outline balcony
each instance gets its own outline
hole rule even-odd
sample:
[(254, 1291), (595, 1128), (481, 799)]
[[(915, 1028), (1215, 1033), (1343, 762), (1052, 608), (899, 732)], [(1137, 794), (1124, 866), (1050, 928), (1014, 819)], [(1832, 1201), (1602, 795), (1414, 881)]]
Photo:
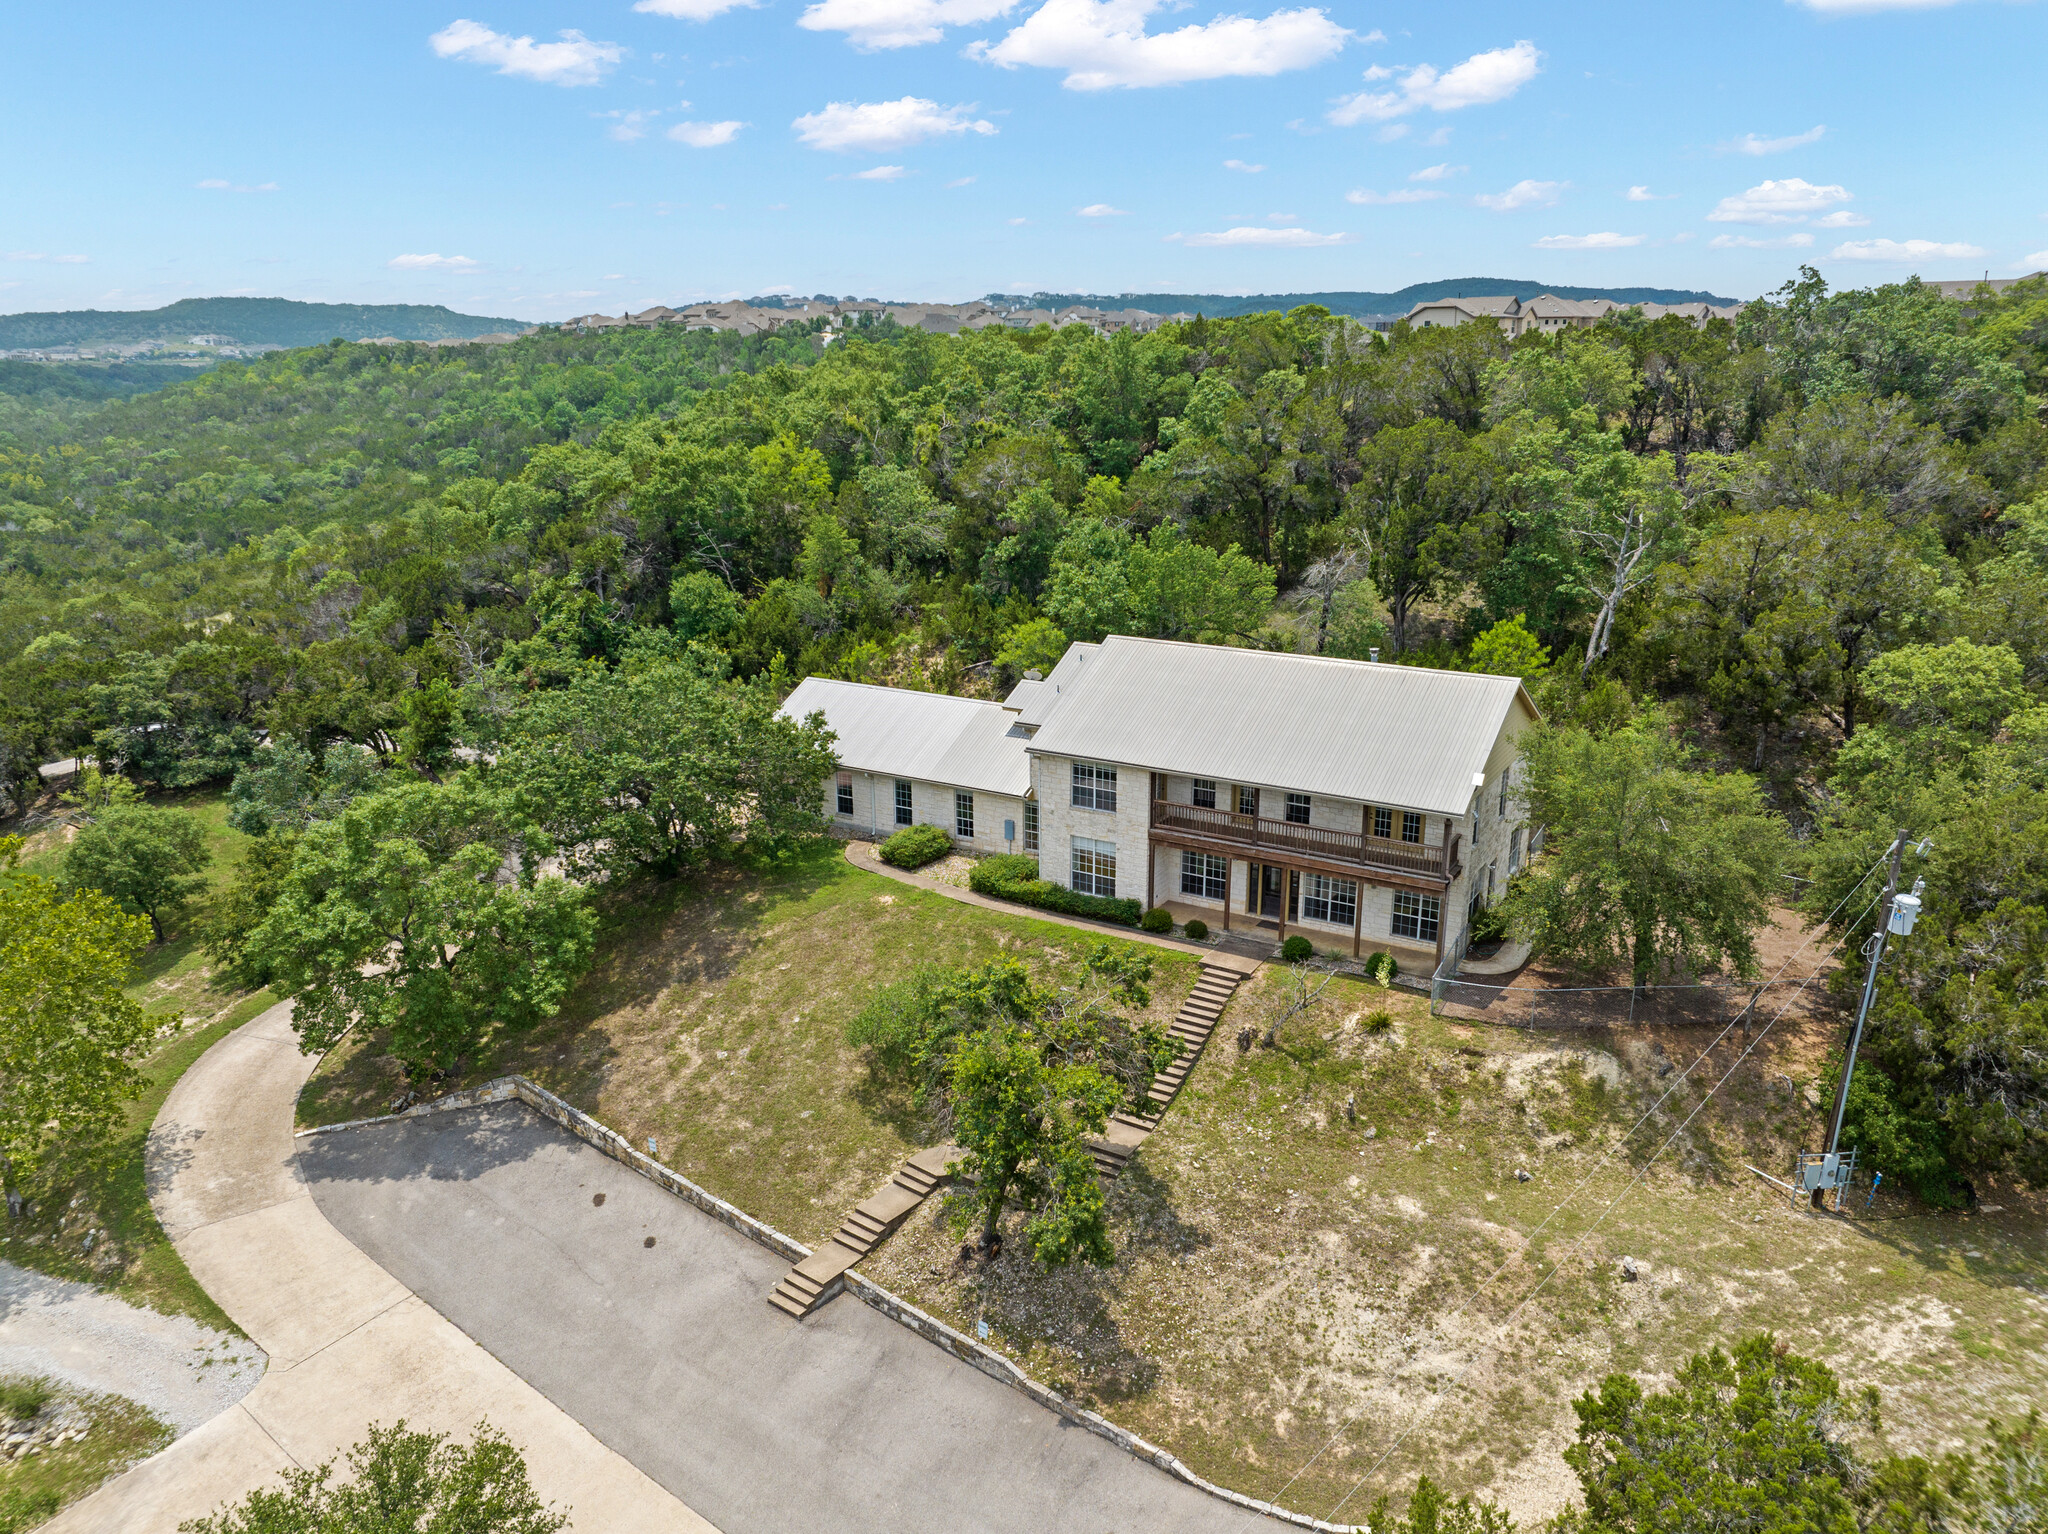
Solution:
[(1256, 860), (1262, 854), (1297, 857), (1359, 869), (1365, 872), (1379, 871), (1448, 882), (1462, 872), (1459, 856), (1461, 838), (1452, 836), (1447, 852), (1384, 838), (1155, 799), (1151, 803), (1150, 823), (1155, 830)]

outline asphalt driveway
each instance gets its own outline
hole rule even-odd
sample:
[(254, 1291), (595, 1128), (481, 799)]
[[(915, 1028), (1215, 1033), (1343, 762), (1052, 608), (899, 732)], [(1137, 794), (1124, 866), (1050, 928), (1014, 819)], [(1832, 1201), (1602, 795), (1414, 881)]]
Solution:
[(305, 1138), (298, 1161), (320, 1211), (364, 1252), (620, 1454), (728, 1534), (779, 1534), (801, 1528), (882, 1533), (1158, 1534), (1162, 1531), (1270, 1531), (1283, 1526), (1203, 1494), (1055, 1416), (845, 1294), (798, 1324), (765, 1303), (787, 1263), (513, 1102)]

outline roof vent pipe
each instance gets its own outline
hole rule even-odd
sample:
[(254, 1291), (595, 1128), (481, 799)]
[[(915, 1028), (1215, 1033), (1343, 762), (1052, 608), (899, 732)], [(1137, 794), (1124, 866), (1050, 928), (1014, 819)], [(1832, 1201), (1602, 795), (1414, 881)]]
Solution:
[(1369, 647), (1369, 657), (1372, 662), (1378, 662), (1379, 658), (1379, 647)]

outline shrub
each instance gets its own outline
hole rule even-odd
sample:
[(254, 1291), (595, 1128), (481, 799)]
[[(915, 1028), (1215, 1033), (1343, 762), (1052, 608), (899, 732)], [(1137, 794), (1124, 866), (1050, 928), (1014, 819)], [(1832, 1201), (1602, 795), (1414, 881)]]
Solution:
[(1139, 923), (1142, 907), (1137, 900), (1083, 895), (1039, 877), (1037, 859), (1023, 854), (1002, 854), (977, 861), (969, 877), (969, 887), (976, 893), (1063, 913), (1134, 926)]
[(1169, 911), (1162, 907), (1157, 907), (1145, 912), (1139, 922), (1140, 929), (1148, 933), (1163, 934), (1171, 931), (1174, 922)]
[(1313, 957), (1314, 949), (1310, 940), (1298, 935), (1287, 937), (1282, 945), (1281, 954), (1283, 961), (1290, 963), (1300, 963)]
[(1500, 942), (1507, 937), (1509, 928), (1505, 905), (1495, 904), (1483, 907), (1473, 918), (1470, 930), (1470, 940), (1474, 943)]
[(0, 1410), (18, 1420), (27, 1420), (36, 1417), (50, 1398), (51, 1390), (46, 1380), (0, 1380)]
[(1209, 928), (1203, 920), (1196, 918), (1188, 921), (1184, 927), (1185, 936), (1191, 940), (1200, 941), (1205, 940), (1209, 934)]
[(1363, 965), (1365, 977), (1383, 988), (1390, 987), (1398, 971), (1398, 965), (1390, 954), (1383, 952), (1372, 954)]
[(952, 840), (942, 828), (932, 825), (915, 825), (903, 829), (888, 837), (879, 847), (878, 854), (883, 861), (907, 870), (920, 867), (948, 854), (952, 849)]
[(1391, 1029), (1393, 1022), (1392, 1014), (1383, 1009), (1378, 1009), (1364, 1016), (1363, 1025), (1368, 1033), (1382, 1033)]

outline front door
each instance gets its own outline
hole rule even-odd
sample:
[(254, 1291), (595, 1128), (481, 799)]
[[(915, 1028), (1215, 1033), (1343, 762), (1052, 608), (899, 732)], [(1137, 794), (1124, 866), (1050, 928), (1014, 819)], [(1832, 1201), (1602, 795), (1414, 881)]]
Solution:
[(1268, 865), (1261, 868), (1261, 891), (1260, 912), (1261, 916), (1277, 918), (1280, 914), (1285, 871), (1277, 867)]

